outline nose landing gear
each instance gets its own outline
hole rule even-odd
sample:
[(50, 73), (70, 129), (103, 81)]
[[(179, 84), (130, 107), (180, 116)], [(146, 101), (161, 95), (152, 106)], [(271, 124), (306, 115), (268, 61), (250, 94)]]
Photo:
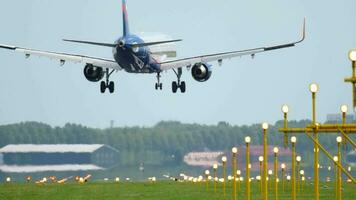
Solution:
[(157, 74), (157, 83), (155, 83), (155, 89), (158, 90), (162, 90), (163, 86), (163, 85), (160, 81), (161, 76), (159, 71)]

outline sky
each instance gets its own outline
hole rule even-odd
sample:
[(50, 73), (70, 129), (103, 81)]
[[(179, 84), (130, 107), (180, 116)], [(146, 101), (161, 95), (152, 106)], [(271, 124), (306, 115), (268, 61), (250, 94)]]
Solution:
[[(259, 54), (253, 59), (245, 57), (228, 60), (220, 67), (215, 62), (211, 79), (203, 83), (196, 82), (191, 76), (190, 72), (184, 69), (183, 79), (187, 84), (187, 90), (185, 94), (171, 92), (171, 84), (176, 78), (172, 71), (162, 74), (163, 91), (155, 91), (154, 86), (156, 79), (155, 75), (146, 75), (129, 74), (123, 71), (114, 74), (111, 79), (116, 82), (116, 92), (112, 94), (100, 94), (99, 84), (88, 82), (83, 75), (83, 65), (68, 63), (61, 68), (59, 62), (45, 58), (32, 57), (27, 60), (24, 55), (0, 49), (0, 125), (27, 121), (39, 121), (55, 126), (62, 126), (66, 123), (77, 123), (92, 127), (104, 128), (109, 126), (111, 120), (115, 120), (115, 126), (151, 126), (162, 120), (177, 120), (188, 123), (216, 124), (222, 120), (234, 125), (245, 125), (263, 122), (273, 123), (278, 120), (282, 119), (281, 106), (287, 103), (290, 107), (290, 119), (306, 119), (311, 117), (311, 97), (308, 87), (310, 83), (317, 82), (320, 86), (320, 91), (317, 95), (317, 121), (324, 121), (328, 113), (338, 113), (341, 104), (351, 105), (352, 99), (351, 85), (344, 83), (343, 79), (351, 75), (351, 65), (347, 55), (349, 50), (356, 47), (355, 27), (356, 13), (356, 1), (350, 0), (331, 1), (313, 0), (288, 1), (282, 0), (251, 0), (247, 1), (235, 0), (182, 0), (178, 1), (156, 0), (145, 1), (127, 0), (131, 32), (135, 33), (146, 32), (162, 33), (184, 40), (176, 46), (180, 58), (203, 54), (246, 49), (295, 41), (300, 38), (303, 18), (307, 17), (307, 37), (304, 43), (292, 48)], [(63, 0), (59, 1), (47, 0), (2, 0), (0, 11), (0, 43), (45, 50), (73, 53), (108, 58), (113, 58), (110, 48), (65, 43), (61, 41), (65, 38), (96, 41), (111, 43), (122, 35), (121, 0)]]

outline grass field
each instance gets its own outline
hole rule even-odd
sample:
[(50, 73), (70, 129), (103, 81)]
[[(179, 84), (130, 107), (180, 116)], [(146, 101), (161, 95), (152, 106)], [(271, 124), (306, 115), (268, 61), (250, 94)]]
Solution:
[[(82, 184), (70, 183), (62, 185), (54, 184), (41, 185), (29, 184), (0, 184), (0, 200), (10, 200), (14, 199), (19, 200), (33, 199), (40, 200), (59, 199), (63, 200), (90, 199), (115, 199), (136, 200), (140, 199), (155, 200), (161, 199), (174, 200), (196, 200), (200, 199), (205, 200), (224, 199), (222, 191), (222, 184), (218, 185), (216, 194), (212, 183), (209, 183), (209, 188), (207, 192), (205, 183), (182, 183), (170, 182), (144, 183), (97, 183)], [(335, 199), (335, 190), (332, 183), (327, 185), (322, 183), (320, 189), (320, 199)], [(343, 184), (343, 199), (348, 200), (352, 200), (356, 199), (356, 185), (350, 184)], [(313, 184), (307, 184), (302, 191), (297, 194), (297, 199), (313, 199)], [(261, 199), (259, 183), (252, 183), (251, 188), (251, 200)], [(284, 194), (280, 187), (279, 199), (290, 199), (290, 187), (291, 186), (287, 185)], [(232, 199), (231, 183), (227, 183), (226, 199)], [(238, 199), (245, 199), (244, 187), (241, 185), (240, 191), (238, 195)], [(275, 199), (272, 190), (269, 193), (270, 199)]]

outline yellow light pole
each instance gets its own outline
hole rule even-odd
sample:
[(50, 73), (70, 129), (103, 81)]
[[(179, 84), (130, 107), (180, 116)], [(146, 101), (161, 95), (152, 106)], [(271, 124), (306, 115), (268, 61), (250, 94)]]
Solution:
[(205, 174), (206, 178), (205, 181), (206, 179), (206, 191), (208, 191), (208, 187), (209, 181), (208, 179), (210, 172), (209, 170), (205, 170)]
[(273, 149), (274, 155), (274, 178), (275, 176), (274, 180), (275, 184), (274, 190), (275, 188), (274, 192), (275, 190), (275, 200), (279, 199), (278, 198), (278, 155), (279, 151), (278, 147), (274, 147)]
[(263, 197), (263, 185), (262, 181), (263, 171), (262, 165), (263, 161), (263, 156), (259, 156), (259, 160), (260, 172), (260, 187), (261, 197)]
[(226, 196), (226, 165), (227, 157), (225, 156), (222, 157), (223, 173), (223, 184), (222, 182), (223, 188), (223, 194), (225, 198)]
[(216, 164), (213, 165), (214, 175), (214, 193), (216, 193), (217, 183), (217, 173), (218, 165)]
[(251, 139), (248, 135), (246, 138), (245, 136), (246, 150), (246, 179), (245, 177), (246, 185), (246, 200), (250, 200), (250, 170), (249, 166), (250, 164), (250, 149), (249, 145), (251, 141)]
[(319, 153), (318, 148), (319, 148), (317, 144), (318, 142), (318, 133), (316, 123), (316, 93), (318, 92), (319, 88), (319, 87), (316, 83), (312, 83), (309, 87), (310, 91), (312, 94), (312, 120), (313, 128), (314, 138), (316, 142), (314, 142), (314, 149), (316, 149), (314, 152), (314, 198), (315, 200), (319, 200), (319, 171), (318, 167), (319, 159)]
[(337, 164), (339, 160), (338, 161), (338, 156), (334, 156), (333, 158), (334, 162), (335, 173), (334, 178), (335, 176), (335, 195), (337, 200), (339, 196), (339, 194), (338, 196), (339, 190), (339, 177), (338, 168)]
[(349, 58), (352, 63), (352, 76), (351, 78), (347, 78), (346, 77), (345, 82), (350, 82), (352, 84), (353, 90), (353, 106), (355, 109), (356, 105), (356, 50), (351, 50), (349, 53)]
[(273, 183), (272, 179), (273, 171), (272, 170), (268, 170), (268, 179), (267, 180), (269, 184), (269, 190), (273, 189), (272, 188), (272, 181)]
[(300, 168), (301, 156), (296, 156), (297, 168), (297, 180), (296, 178), (297, 186), (297, 191), (299, 194), (300, 190), (300, 175), (299, 171), (300, 173)]
[(305, 174), (304, 170), (300, 170), (300, 172), (299, 173), (301, 178), (300, 178), (301, 192), (303, 189), (303, 185), (304, 179), (303, 181), (304, 176), (304, 172)]
[(241, 170), (237, 170), (236, 172), (238, 183), (237, 181), (238, 185), (238, 191), (240, 191), (240, 182)]
[[(287, 129), (288, 127), (288, 118), (289, 106), (287, 105), (283, 105), (282, 107), (282, 111), (284, 115), (284, 129)], [(287, 147), (288, 145), (288, 136), (287, 132), (285, 132), (284, 137), (284, 146)]]
[(294, 136), (291, 137), (292, 149), (292, 200), (296, 200), (296, 171), (295, 166), (296, 160), (295, 153), (296, 155), (295, 150), (295, 144), (297, 140), (298, 139)]
[[(346, 125), (346, 117), (348, 110), (348, 106), (346, 105), (342, 105), (340, 108), (340, 109), (342, 113), (342, 125)], [(347, 139), (342, 138), (342, 141), (344, 141), (346, 145), (346, 140)]]
[[(342, 197), (341, 193), (342, 181), (341, 172), (341, 168), (339, 167), (337, 167), (337, 171), (338, 179), (337, 178), (338, 186), (338, 193), (337, 191), (338, 198), (336, 199), (341, 200), (341, 195)], [(341, 147), (342, 137), (340, 136), (339, 135), (336, 139), (337, 143), (338, 151), (337, 153), (339, 166), (340, 165), (342, 164), (341, 161), (341, 150), (340, 145)]]
[(281, 166), (282, 175), (281, 173), (282, 178), (281, 176), (282, 184), (282, 188), (284, 194), (285, 188), (285, 183), (284, 185), (285, 175), (285, 170), (286, 166), (285, 163), (282, 163)]
[(263, 165), (263, 175), (262, 179), (263, 183), (263, 199), (266, 200), (268, 199), (268, 195), (267, 178), (268, 163), (267, 152), (267, 130), (269, 126), (268, 123), (264, 123), (262, 124), (263, 134), (263, 158), (264, 156)]
[(236, 162), (238, 149), (235, 147), (233, 147), (232, 150), (232, 159), (233, 167), (232, 171), (233, 175), (233, 199), (235, 200), (237, 199), (236, 190), (236, 169), (237, 171), (236, 167), (237, 163), (236, 164), (237, 160)]
[(301, 191), (305, 190), (304, 189), (305, 179), (305, 176), (302, 176), (302, 184), (301, 188), (302, 186)]

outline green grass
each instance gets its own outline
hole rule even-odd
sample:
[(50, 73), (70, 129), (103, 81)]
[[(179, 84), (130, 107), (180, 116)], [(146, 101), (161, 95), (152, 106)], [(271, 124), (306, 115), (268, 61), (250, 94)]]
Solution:
[[(62, 185), (54, 184), (41, 185), (29, 184), (0, 184), (0, 199), (13, 200), (20, 200), (33, 199), (40, 200), (59, 199), (63, 200), (90, 199), (115, 199), (136, 200), (140, 199), (151, 200), (181, 200), (196, 200), (200, 199), (205, 200), (223, 199), (222, 186), (220, 183), (217, 188), (217, 193), (214, 193), (213, 183), (209, 183), (209, 189), (207, 192), (205, 183), (195, 183), (158, 182), (154, 184), (148, 183), (105, 183), (93, 182), (95, 183), (82, 184), (70, 183)], [(320, 189), (320, 199), (335, 199), (335, 190), (332, 183), (327, 185), (322, 182)], [(352, 200), (356, 199), (356, 185), (344, 183), (343, 188), (343, 200)], [(314, 189), (313, 184), (306, 184), (302, 192), (297, 193), (297, 199), (313, 199)], [(259, 183), (252, 183), (251, 188), (251, 200), (261, 199)], [(287, 185), (284, 193), (280, 190), (279, 199), (291, 199), (290, 194), (290, 185)], [(226, 199), (232, 199), (231, 183), (227, 183)], [(245, 199), (245, 189), (242, 184), (238, 195), (238, 199)], [(269, 199), (274, 199), (273, 191), (269, 191)]]

